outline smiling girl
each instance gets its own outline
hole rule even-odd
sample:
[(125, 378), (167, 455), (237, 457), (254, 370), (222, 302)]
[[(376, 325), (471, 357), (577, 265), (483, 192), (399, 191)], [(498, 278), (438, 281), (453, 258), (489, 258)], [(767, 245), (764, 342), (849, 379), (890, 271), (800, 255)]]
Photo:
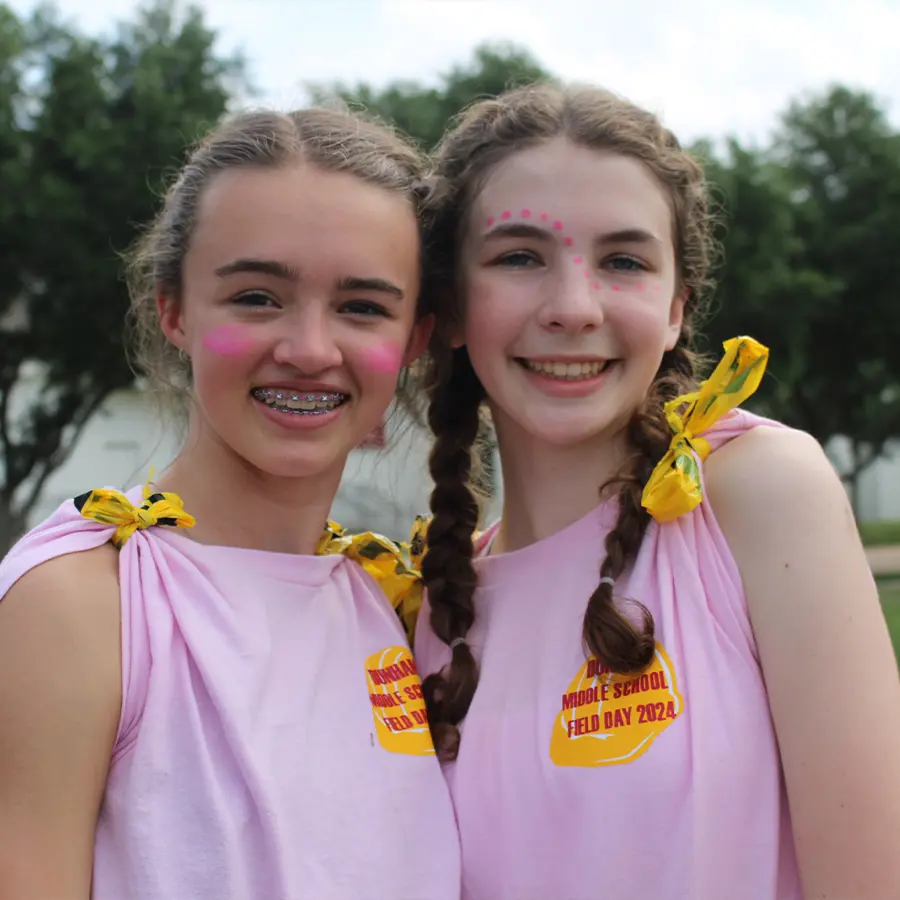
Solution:
[(362, 549), (325, 524), (349, 452), (382, 420), (403, 366), (416, 358), (429, 338), (430, 317), (419, 304), (419, 157), (387, 131), (349, 115), (310, 109), (288, 115), (264, 112), (245, 114), (219, 127), (194, 151), (132, 258), (131, 287), (140, 361), (163, 386), (186, 386), (189, 410), (188, 440), (171, 466), (145, 491), (94, 490), (67, 502), (12, 549), (0, 567), (0, 891), (4, 900), (54, 898), (267, 900), (459, 897), (458, 843), (450, 802), (430, 740), (418, 678), (396, 610), (356, 559), (392, 551), (374, 538)]
[[(430, 293), (456, 303), (456, 322), (436, 335), (429, 418), (436, 439), (430, 462), (435, 487), (422, 572), (429, 592), (415, 640), (433, 732), (453, 797), (463, 850), (463, 895), (474, 900), (588, 900), (798, 900), (802, 897), (878, 900), (896, 895), (900, 881), (900, 684), (878, 597), (841, 483), (817, 443), (807, 435), (734, 408), (760, 384), (768, 351), (750, 338), (729, 341), (723, 361), (699, 390), (691, 339), (707, 286), (711, 222), (702, 170), (655, 117), (597, 88), (525, 88), (471, 107), (439, 147), (436, 192), (429, 213)], [(483, 404), (496, 430), (503, 480), (503, 516), (473, 542), (479, 508), (467, 482)]]

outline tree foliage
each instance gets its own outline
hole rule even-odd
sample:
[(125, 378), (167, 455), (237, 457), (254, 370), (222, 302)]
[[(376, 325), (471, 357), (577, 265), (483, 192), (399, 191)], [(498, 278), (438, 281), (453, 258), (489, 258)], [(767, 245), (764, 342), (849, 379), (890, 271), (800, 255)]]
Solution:
[(231, 96), (245, 84), (242, 59), (217, 55), (214, 36), (196, 7), (183, 11), (165, 0), (140, 10), (111, 37), (87, 37), (63, 22), (52, 8), (42, 7), (29, 21), (18, 20), (9, 9), (0, 6), (0, 189), (5, 200), (0, 209), (0, 467), (0, 552), (21, 527), (27, 512), (50, 473), (66, 459), (83, 427), (111, 392), (134, 381), (123, 351), (123, 325), (128, 304), (119, 256), (155, 212), (165, 176), (184, 159), (184, 150), (224, 113)]

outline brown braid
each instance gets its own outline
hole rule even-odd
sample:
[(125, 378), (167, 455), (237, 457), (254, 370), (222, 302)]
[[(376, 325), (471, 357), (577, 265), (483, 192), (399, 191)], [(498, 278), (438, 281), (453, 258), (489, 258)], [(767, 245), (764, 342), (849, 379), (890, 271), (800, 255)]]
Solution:
[[(634, 562), (650, 520), (640, 501), (645, 485), (672, 438), (663, 410), (665, 402), (696, 387), (697, 359), (692, 351), (693, 325), (704, 304), (713, 247), (713, 222), (703, 170), (653, 114), (599, 88), (532, 85), (477, 103), (463, 113), (439, 146), (431, 193), (423, 208), (426, 255), (422, 292), (454, 327), (436, 328), (426, 380), (430, 387), (429, 420), (436, 439), (430, 467), (437, 486), (431, 498), (434, 517), (422, 570), (429, 594), (432, 631), (447, 644), (465, 636), (475, 619), (471, 536), (478, 511), (469, 485), (471, 448), (478, 432), (478, 412), (485, 394), (465, 351), (450, 352), (449, 339), (465, 319), (466, 293), (461, 260), (471, 206), (496, 166), (515, 153), (559, 137), (586, 148), (625, 155), (643, 163), (666, 192), (672, 208), (672, 238), (678, 270), (676, 289), (685, 295), (683, 331), (674, 349), (664, 354), (655, 379), (641, 408), (635, 412), (627, 433), (633, 454), (627, 466), (602, 488), (618, 485), (618, 520), (606, 539), (600, 577), (618, 580)], [(589, 598), (583, 625), (585, 650), (619, 673), (643, 670), (653, 659), (655, 642), (653, 617), (641, 603), (630, 601), (639, 612), (637, 623), (625, 614), (612, 587), (604, 580)], [(426, 678), (426, 698), (435, 745), (443, 759), (455, 758), (459, 738), (458, 726), (468, 710), (477, 685), (478, 668), (467, 645), (456, 644), (450, 665), (442, 673)]]
[[(615, 479), (620, 482), (618, 520), (605, 539), (606, 555), (600, 568), (600, 576), (617, 580), (637, 556), (650, 519), (641, 502), (643, 490), (656, 464), (666, 451), (672, 436), (662, 412), (665, 403), (690, 389), (694, 384), (695, 355), (688, 349), (684, 333), (675, 348), (664, 356), (651, 394), (629, 425), (629, 441), (636, 451), (631, 463), (631, 473)], [(583, 639), (587, 652), (599, 659), (614, 672), (629, 673), (644, 670), (652, 661), (655, 649), (654, 624), (651, 613), (638, 601), (630, 601), (638, 609), (641, 621), (637, 626), (614, 603), (614, 589), (608, 582), (602, 580), (589, 599), (583, 623)]]
[[(470, 363), (465, 348), (452, 352), (449, 377), (437, 383), (431, 397), (428, 416), (435, 440), (429, 459), (430, 471), (435, 486), (431, 496), (432, 520), (428, 529), (428, 550), (422, 562), (423, 577), (428, 587), (431, 610), (430, 624), (434, 633), (449, 645), (455, 638), (464, 638), (475, 620), (474, 599), (476, 576), (472, 562), (474, 533), (478, 523), (478, 505), (470, 485), (473, 449), (479, 430), (479, 407), (485, 392)], [(440, 758), (455, 759), (459, 741), (458, 724), (466, 715), (478, 681), (478, 666), (467, 643), (455, 645), (447, 672), (430, 674), (423, 682), (423, 692), (429, 710), (433, 741)]]

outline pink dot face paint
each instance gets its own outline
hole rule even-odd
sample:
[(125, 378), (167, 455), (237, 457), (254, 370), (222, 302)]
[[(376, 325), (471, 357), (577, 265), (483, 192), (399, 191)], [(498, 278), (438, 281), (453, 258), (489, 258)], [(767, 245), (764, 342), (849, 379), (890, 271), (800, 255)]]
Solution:
[(204, 348), (221, 356), (234, 358), (242, 356), (252, 351), (257, 345), (257, 341), (248, 326), (236, 324), (228, 324), (217, 327), (203, 336), (202, 343)]
[(365, 367), (374, 372), (390, 374), (395, 374), (400, 371), (403, 361), (403, 349), (394, 343), (386, 343), (374, 347), (368, 348), (361, 355), (362, 362)]
[(541, 221), (548, 221), (549, 217), (547, 213), (546, 212), (542, 213), (541, 213), (540, 217)]
[(527, 219), (527, 218), (531, 218), (532, 215), (531, 210), (526, 208), (521, 211), (521, 217)]
[(577, 256), (573, 257), (573, 262), (577, 265), (581, 265), (583, 262), (583, 257), (579, 255), (580, 256)]
[(557, 220), (553, 222), (553, 228), (558, 231), (562, 231), (563, 227), (563, 225), (562, 221), (558, 220)]
[(572, 238), (568, 236), (564, 238), (564, 242), (566, 246), (571, 247), (574, 243)]
[(512, 214), (511, 211), (507, 210), (501, 214), (501, 219), (506, 220), (510, 219)]
[(592, 284), (592, 288), (596, 290), (600, 290), (600, 286), (599, 282), (595, 281)]
[(488, 228), (492, 227), (495, 222), (495, 218), (494, 217), (490, 217), (487, 221), (487, 226)]

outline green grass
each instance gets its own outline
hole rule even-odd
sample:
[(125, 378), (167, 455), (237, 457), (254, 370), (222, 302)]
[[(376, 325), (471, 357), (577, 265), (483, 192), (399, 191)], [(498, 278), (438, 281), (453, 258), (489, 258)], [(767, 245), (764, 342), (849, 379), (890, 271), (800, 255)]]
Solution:
[(900, 520), (879, 520), (860, 523), (859, 528), (864, 544), (868, 546), (891, 545), (900, 545)]
[(879, 585), (883, 609), (898, 659), (900, 659), (900, 581), (893, 579)]

